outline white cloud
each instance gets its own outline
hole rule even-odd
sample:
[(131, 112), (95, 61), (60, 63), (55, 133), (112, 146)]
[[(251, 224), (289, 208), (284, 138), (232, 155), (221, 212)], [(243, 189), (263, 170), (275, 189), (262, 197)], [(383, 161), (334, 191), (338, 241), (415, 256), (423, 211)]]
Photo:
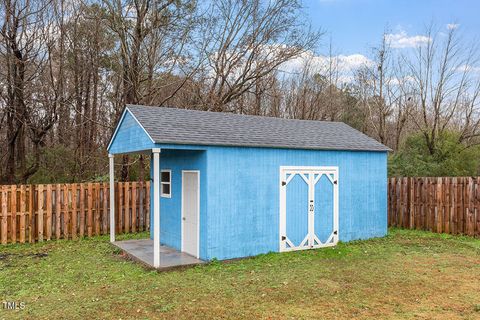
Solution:
[(385, 38), (392, 48), (412, 48), (424, 45), (430, 42), (432, 38), (422, 35), (408, 36), (405, 31), (401, 31), (394, 34), (389, 34), (385, 35)]
[(459, 66), (456, 68), (454, 70), (460, 73), (464, 73), (462, 72), (469, 73), (476, 73), (480, 74), (480, 68), (479, 66), (475, 66), (466, 64)]
[(338, 73), (338, 80), (342, 83), (348, 83), (354, 81), (354, 71), (362, 67), (373, 65), (373, 61), (361, 54), (343, 55), (332, 56), (316, 55), (312, 52), (306, 52), (300, 56), (283, 64), (280, 69), (285, 72), (292, 73), (301, 72), (304, 67), (308, 66), (312, 72), (325, 73), (332, 64)]
[[(373, 63), (370, 59), (365, 56), (361, 54), (353, 54), (351, 55), (340, 55), (333, 57), (333, 59), (337, 59), (340, 69), (346, 71), (352, 71), (360, 67), (365, 66), (371, 66)], [(327, 56), (327, 60), (329, 59)]]
[(450, 30), (456, 29), (461, 25), (454, 23), (450, 23), (446, 25), (447, 29)]
[(414, 77), (408, 75), (399, 78), (397, 77), (393, 77), (389, 79), (389, 84), (395, 86), (397, 86), (408, 83), (413, 83), (416, 81)]

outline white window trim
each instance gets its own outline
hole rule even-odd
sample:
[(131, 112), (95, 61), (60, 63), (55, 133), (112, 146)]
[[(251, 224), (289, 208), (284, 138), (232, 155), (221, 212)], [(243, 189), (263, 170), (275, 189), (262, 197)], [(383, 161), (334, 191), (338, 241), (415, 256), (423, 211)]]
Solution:
[[(170, 169), (165, 169), (160, 171), (162, 172), (160, 173), (169, 172), (170, 181), (166, 182), (164, 182), (161, 180), (162, 174), (160, 174), (160, 187), (161, 197), (166, 198), (171, 198), (172, 196), (172, 170)], [(163, 185), (166, 184), (170, 185), (170, 192), (169, 194), (163, 193)]]

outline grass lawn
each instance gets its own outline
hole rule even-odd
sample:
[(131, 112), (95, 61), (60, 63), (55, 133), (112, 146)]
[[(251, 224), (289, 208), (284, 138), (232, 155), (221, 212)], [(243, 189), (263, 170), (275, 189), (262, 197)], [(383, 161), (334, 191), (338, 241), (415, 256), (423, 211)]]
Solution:
[(23, 310), (0, 310), (0, 318), (39, 319), (54, 318), (77, 319), (91, 318), (140, 319), (160, 318), (175, 319), (231, 318), (302, 319), (394, 318), (439, 319), (480, 319), (480, 239), (449, 236), (415, 231), (391, 230), (386, 238), (340, 244), (333, 248), (279, 254), (273, 253), (229, 263), (216, 262), (183, 270), (163, 272), (150, 271), (133, 262), (124, 260), (117, 249), (110, 245), (106, 236), (76, 241), (53, 241), (30, 245), (8, 245), (0, 248), (0, 296), (3, 301), (26, 302)]

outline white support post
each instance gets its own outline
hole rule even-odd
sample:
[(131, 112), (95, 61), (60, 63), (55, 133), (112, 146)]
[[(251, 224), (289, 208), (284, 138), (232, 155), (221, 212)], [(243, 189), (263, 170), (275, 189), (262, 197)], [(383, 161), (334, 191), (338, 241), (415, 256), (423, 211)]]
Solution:
[(153, 226), (154, 256), (154, 267), (156, 268), (160, 267), (160, 156), (161, 148), (152, 148), (153, 158), (153, 214)]
[(110, 191), (109, 189), (110, 197), (110, 242), (114, 242), (115, 240), (115, 193), (114, 186), (115, 188), (114, 179), (114, 156), (113, 154), (109, 154), (109, 173)]

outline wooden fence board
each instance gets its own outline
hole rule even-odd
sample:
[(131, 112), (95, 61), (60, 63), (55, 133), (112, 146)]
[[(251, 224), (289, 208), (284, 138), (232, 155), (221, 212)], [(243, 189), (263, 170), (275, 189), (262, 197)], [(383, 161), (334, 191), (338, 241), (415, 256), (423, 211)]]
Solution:
[[(109, 183), (82, 183), (73, 184), (21, 185), (17, 186), (5, 185), (0, 186), (0, 242), (4, 244), (17, 242), (22, 243), (64, 238), (76, 239), (86, 235), (90, 236), (109, 233)], [(117, 220), (116, 228), (118, 233), (149, 230), (150, 183), (116, 182), (115, 187), (116, 205), (115, 216)]]
[(103, 183), (102, 188), (102, 203), (103, 207), (102, 212), (102, 234), (106, 234), (109, 223), (108, 217), (109, 219), (108, 204), (109, 190), (108, 185), (107, 183)]
[(123, 233), (123, 226), (124, 214), (123, 210), (124, 202), (124, 189), (123, 185), (119, 184), (117, 189), (118, 193), (118, 206), (119, 210), (118, 211), (118, 215), (116, 221), (118, 221), (117, 232), (118, 233), (120, 234)]
[(137, 212), (137, 184), (136, 182), (132, 182), (131, 185), (131, 218), (132, 216), (131, 225), (131, 230), (132, 232), (136, 232), (137, 228), (136, 223), (137, 225), (137, 216), (136, 218)]
[(143, 181), (141, 181), (139, 182), (138, 193), (139, 202), (138, 206), (139, 210), (138, 214), (139, 220), (138, 218), (139, 227), (138, 231), (143, 231), (144, 224), (145, 222), (143, 208), (144, 199), (143, 195), (143, 191), (144, 185)]
[(46, 206), (45, 210), (46, 214), (45, 225), (46, 240), (51, 240), (52, 232), (52, 225), (51, 227), (52, 219), (52, 185), (48, 184), (50, 185), (46, 185), (46, 195), (45, 193), (46, 201)]
[(462, 234), (480, 237), (480, 177), (418, 177), (414, 178), (406, 177), (393, 177), (388, 180), (388, 221), (390, 226), (426, 230), (441, 233)]
[(41, 242), (43, 241), (44, 229), (44, 185), (39, 185), (38, 188), (38, 197), (37, 204), (38, 208), (37, 213), (37, 228), (38, 234), (37, 232), (38, 241)]
[(61, 237), (61, 189), (61, 185), (57, 183), (55, 190), (55, 235), (56, 239), (60, 239)]
[(128, 233), (129, 232), (130, 222), (130, 212), (129, 193), (129, 185), (125, 183), (124, 188), (124, 229), (125, 233)]
[(17, 187), (16, 185), (12, 185), (10, 189), (10, 200), (11, 226), (10, 231), (11, 229), (11, 242), (16, 242), (17, 236), (16, 238), (17, 232)]
[(2, 212), (1, 221), (1, 243), (3, 244), (7, 244), (8, 238), (8, 206), (7, 198), (8, 196), (8, 191), (7, 186), (2, 186), (1, 193), (1, 214)]
[(93, 218), (92, 205), (93, 201), (92, 196), (92, 184), (88, 182), (87, 189), (87, 233), (88, 237), (91, 237), (93, 233)]
[(77, 205), (77, 186), (76, 184), (72, 184), (71, 189), (71, 216), (70, 220), (71, 224), (71, 235), (72, 239), (77, 239), (78, 234), (77, 225), (78, 216)]
[(35, 223), (35, 216), (34, 203), (36, 190), (34, 185), (30, 185), (29, 192), (29, 224), (28, 228), (29, 242), (32, 243), (35, 241), (35, 235), (34, 237), (35, 227), (34, 229)]
[(66, 183), (64, 186), (63, 184), (63, 205), (64, 211), (63, 218), (64, 238), (67, 239), (69, 238), (69, 225), (70, 215), (69, 194), (69, 187)]
[(20, 188), (20, 209), (19, 230), (19, 242), (24, 244), (25, 240), (25, 233), (26, 213), (26, 193), (25, 189), (26, 189), (25, 185), (21, 185)]
[(100, 185), (101, 184), (98, 183), (94, 184), (94, 193), (95, 213), (94, 218), (95, 224), (94, 222), (95, 228), (94, 227), (95, 232), (95, 235), (100, 235), (101, 226), (101, 222), (100, 203)]
[(85, 231), (85, 186), (84, 184), (80, 184), (79, 201), (80, 202), (79, 207), (79, 235), (80, 237), (84, 237)]

